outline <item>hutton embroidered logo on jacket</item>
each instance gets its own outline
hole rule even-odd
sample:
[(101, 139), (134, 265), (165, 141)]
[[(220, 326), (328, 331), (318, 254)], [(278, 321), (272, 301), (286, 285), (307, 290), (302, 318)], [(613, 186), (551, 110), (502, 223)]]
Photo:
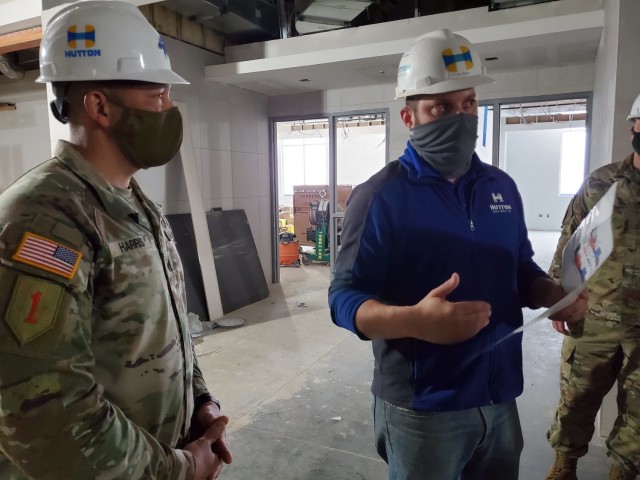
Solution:
[(505, 204), (503, 196), (501, 193), (491, 193), (493, 203), (488, 204), (490, 208), (493, 213), (510, 213), (512, 210), (512, 206), (509, 204)]
[(465, 46), (459, 46), (456, 52), (455, 50), (450, 48), (446, 49), (442, 52), (442, 55), (446, 70), (450, 73), (464, 73), (472, 70), (474, 65), (472, 56), (469, 48)]
[(96, 31), (94, 26), (90, 25), (85, 25), (83, 30), (79, 30), (77, 25), (71, 25), (67, 31), (67, 40), (68, 46), (73, 50), (65, 50), (65, 57), (71, 58), (82, 57), (88, 57), (101, 56), (101, 50), (92, 48), (96, 43)]
[(29, 232), (25, 232), (22, 241), (16, 252), (11, 258), (16, 261), (24, 263), (69, 279), (72, 279), (75, 275), (82, 256), (81, 252), (68, 248), (53, 240)]

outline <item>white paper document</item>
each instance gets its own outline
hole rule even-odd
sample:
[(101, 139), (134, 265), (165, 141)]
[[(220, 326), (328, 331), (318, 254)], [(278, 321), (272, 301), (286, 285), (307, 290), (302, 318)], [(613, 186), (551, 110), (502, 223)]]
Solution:
[(555, 304), (512, 333), (514, 334), (519, 332), (539, 321), (545, 319), (572, 304), (578, 297), (590, 277), (597, 271), (613, 250), (613, 234), (611, 221), (616, 195), (617, 183), (614, 183), (600, 200), (582, 221), (567, 243), (563, 251), (561, 282), (564, 289), (568, 294)]

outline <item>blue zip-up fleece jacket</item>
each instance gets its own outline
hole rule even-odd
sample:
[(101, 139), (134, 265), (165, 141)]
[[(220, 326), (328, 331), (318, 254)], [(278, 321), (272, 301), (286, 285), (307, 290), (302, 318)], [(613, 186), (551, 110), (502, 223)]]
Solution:
[(365, 300), (375, 299), (385, 304), (403, 306), (415, 304), (458, 271), (461, 284), (446, 298), (450, 301), (485, 301), (491, 305), (492, 313), (489, 325), (472, 338), (456, 345), (439, 345), (411, 338), (372, 341), (375, 363), (372, 393), (397, 406), (418, 410), (451, 411), (510, 401), (523, 392), (521, 334), (487, 351), (490, 346), (523, 324), (522, 307), (527, 305), (525, 293), (534, 279), (546, 275), (532, 259), (533, 253), (525, 225), (521, 198), (513, 180), (505, 172), (483, 163), (474, 153), (470, 170), (454, 184), (439, 175), (408, 144), (404, 154), (354, 190), (350, 198), (343, 226), (341, 248), (336, 263), (336, 271), (329, 290), (329, 301), (333, 322), (365, 338), (355, 325), (356, 311)]

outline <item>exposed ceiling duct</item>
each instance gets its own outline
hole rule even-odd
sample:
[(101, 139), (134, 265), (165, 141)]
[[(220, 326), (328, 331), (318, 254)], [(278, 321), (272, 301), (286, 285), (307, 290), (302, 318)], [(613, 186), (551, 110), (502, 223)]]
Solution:
[(210, 29), (223, 33), (229, 43), (234, 44), (243, 44), (261, 41), (266, 41), (281, 38), (280, 6), (278, 0), (166, 0), (159, 4), (189, 19), (199, 23)]
[(14, 64), (12, 60), (8, 56), (4, 55), (0, 55), (0, 72), (7, 77), (13, 80), (22, 80), (25, 76), (25, 71), (21, 68)]
[(224, 34), (228, 45), (237, 45), (310, 34), (331, 30), (355, 27), (404, 19), (482, 7), (492, 10), (530, 5), (538, 3), (554, 2), (560, 0), (164, 0), (159, 4), (207, 27)]
[(295, 29), (300, 35), (341, 28), (349, 27), (358, 16), (362, 15), (373, 2), (368, 0), (316, 0), (308, 3), (300, 12), (297, 16), (295, 23)]

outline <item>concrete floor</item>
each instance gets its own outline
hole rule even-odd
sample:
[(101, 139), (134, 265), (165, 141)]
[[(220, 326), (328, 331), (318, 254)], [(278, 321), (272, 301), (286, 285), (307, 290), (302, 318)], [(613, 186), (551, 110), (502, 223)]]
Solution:
[[(229, 439), (234, 456), (233, 465), (225, 467), (221, 478), (228, 480), (386, 480), (386, 465), (378, 458), (373, 446), (370, 384), (373, 364), (370, 345), (331, 323), (327, 309), (328, 267), (320, 263), (300, 268), (281, 268), (281, 284), (271, 285), (269, 298), (228, 315), (247, 318), (247, 325), (236, 329), (215, 329), (208, 336), (197, 338), (196, 353), (208, 384), (222, 402), (224, 413), (230, 417)], [(525, 439), (520, 478), (524, 480), (543, 480), (553, 458), (553, 452), (546, 442), (546, 430), (553, 416), (558, 398), (559, 351), (562, 339), (545, 321), (531, 327), (524, 336), (525, 372), (525, 391), (518, 401)], [(608, 465), (601, 437), (592, 443), (589, 454), (579, 462), (579, 480), (599, 480), (607, 478)], [(538, 263), (547, 269), (559, 234), (551, 232), (531, 232)], [(533, 318), (536, 312), (526, 311), (527, 318)]]

